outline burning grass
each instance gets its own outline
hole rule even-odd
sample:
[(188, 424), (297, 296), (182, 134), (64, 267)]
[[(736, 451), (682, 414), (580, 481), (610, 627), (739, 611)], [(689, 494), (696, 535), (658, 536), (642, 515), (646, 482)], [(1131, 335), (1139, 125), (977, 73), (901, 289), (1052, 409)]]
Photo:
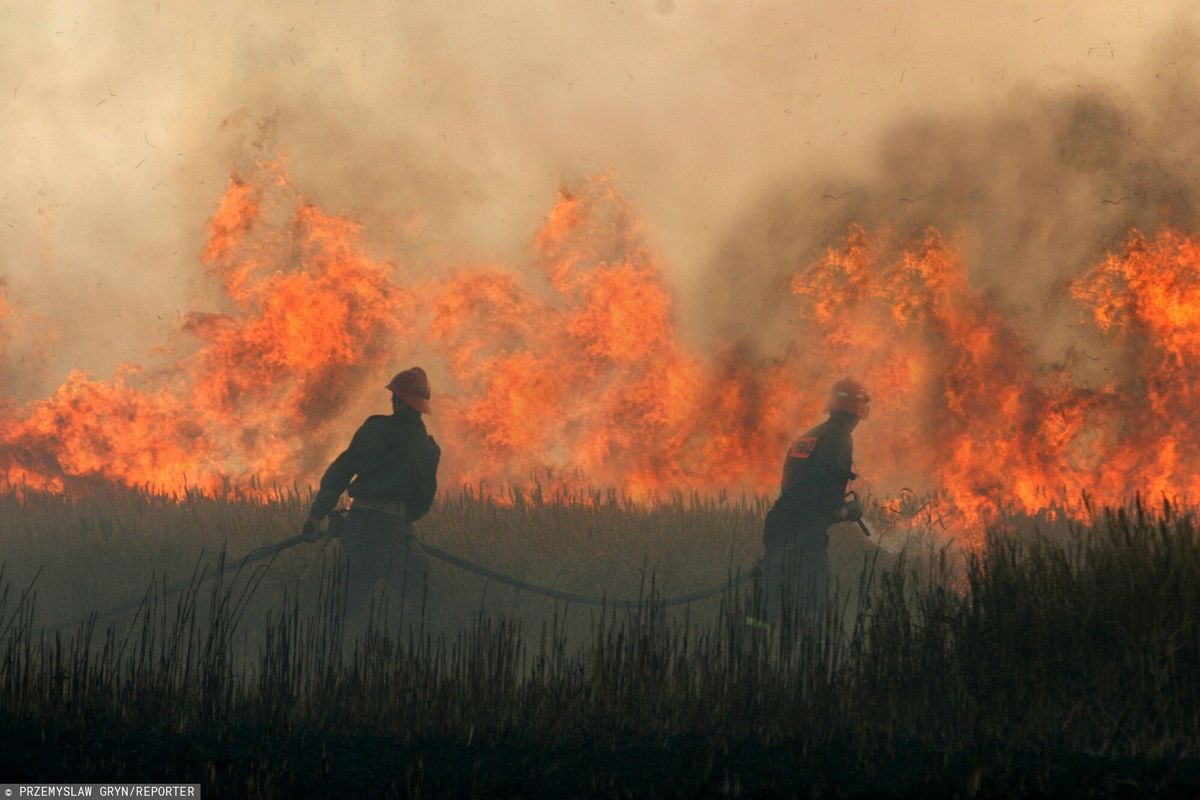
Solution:
[[(121, 595), (144, 584), (150, 565), (186, 574), (202, 545), (213, 552), (228, 538), (244, 550), (289, 534), (305, 498), (286, 492), (267, 502), (228, 503), (195, 496), (175, 503), (131, 491), (108, 496), (4, 498), (0, 506), (9, 571), (0, 617), (0, 715), (4, 723), (4, 771), (11, 779), (200, 781), (216, 796), (430, 795), (435, 796), (1013, 796), (1160, 796), (1185, 793), (1200, 780), (1200, 539), (1192, 514), (1132, 508), (1079, 528), (992, 536), (981, 551), (873, 556), (860, 540), (834, 535), (841, 574), (861, 576), (816, 629), (764, 632), (744, 626), (744, 597), (730, 596), (672, 614), (654, 605), (620, 612), (565, 607), (439, 574), (438, 595), (458, 598), (451, 620), (428, 614), (349, 643), (341, 624), (337, 572), (313, 567), (315, 551), (279, 559), (266, 574), (227, 576), (168, 599), (151, 597), (139, 617), (49, 633), (41, 625), (53, 581), (84, 596)], [(545, 583), (617, 593), (693, 588), (755, 557), (760, 507), (684, 499), (651, 510), (605, 497), (586, 505), (525, 501), (506, 506), (466, 495), (440, 503), (421, 535), (486, 563)], [(37, 583), (37, 609), (23, 587), (38, 560), (48, 563)], [(47, 561), (68, 552), (74, 574)]]
[[(201, 261), (218, 294), (212, 307), (186, 314), (179, 330), (143, 365), (125, 364), (108, 377), (72, 372), (49, 396), (19, 400), (0, 389), (0, 482), (64, 492), (97, 480), (181, 492), (198, 487), (211, 497), (254, 492), (255, 481), (312, 481), (349, 434), (351, 423), (387, 403), (381, 387), (400, 364), (422, 363), (435, 379), (433, 431), (444, 449), (441, 479), (448, 485), (499, 485), (553, 473), (560, 491), (581, 492), (589, 485), (621, 487), (645, 502), (683, 486), (712, 495), (722, 491), (771, 492), (778, 483), (778, 454), (818, 413), (829, 384), (849, 374), (864, 381), (878, 402), (856, 445), (862, 484), (895, 500), (907, 487), (937, 492), (936, 509), (963, 543), (980, 544), (985, 530), (1010, 514), (1038, 515), (1059, 495), (1088, 493), (1101, 504), (1120, 506), (1136, 492), (1196, 497), (1200, 442), (1188, 421), (1200, 413), (1196, 357), (1200, 352), (1200, 239), (1183, 229), (1113, 231), (1122, 245), (1088, 262), (1064, 265), (1063, 297), (1080, 324), (1051, 354), (1040, 345), (1063, 337), (971, 281), (970, 257), (952, 231), (901, 232), (852, 225), (775, 286), (792, 328), (779, 347), (749, 344), (758, 321), (701, 349), (688, 342), (706, 327), (704, 313), (679, 307), (668, 264), (610, 176), (560, 192), (519, 263), (396, 264), (374, 256), (370, 233), (353, 220), (319, 209), (289, 179), (280, 161), (264, 163), (245, 179), (235, 176), (214, 211)], [(0, 298), (0, 358), (7, 327)]]

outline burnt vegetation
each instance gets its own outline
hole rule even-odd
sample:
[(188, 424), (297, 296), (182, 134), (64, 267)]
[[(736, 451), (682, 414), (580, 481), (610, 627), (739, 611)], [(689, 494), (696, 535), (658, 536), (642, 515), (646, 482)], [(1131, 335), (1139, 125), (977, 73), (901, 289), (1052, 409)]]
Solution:
[[(381, 609), (362, 636), (350, 635), (340, 612), (341, 575), (318, 546), (233, 575), (221, 568), (221, 536), (247, 547), (283, 537), (305, 498), (283, 492), (267, 503), (164, 498), (116, 490), (82, 497), (7, 494), (0, 501), (7, 567), (0, 602), (0, 761), (9, 780), (201, 782), (210, 796), (768, 796), (1143, 797), (1186, 795), (1200, 782), (1200, 540), (1193, 516), (1168, 506), (1108, 512), (1088, 526), (1043, 525), (989, 537), (986, 548), (968, 555), (921, 544), (893, 554), (835, 532), (833, 561), (842, 579), (839, 598), (816, 626), (781, 625), (769, 633), (744, 625), (747, 598), (740, 592), (668, 613), (655, 598), (733, 575), (755, 557), (761, 506), (681, 497), (647, 511), (606, 495), (578, 505), (527, 497), (505, 506), (467, 494), (439, 504), (422, 533), (428, 540), (525, 577), (571, 588), (645, 597), (643, 607), (629, 611), (570, 607), (442, 570), (425, 609)], [(102, 606), (150, 585), (138, 611), (61, 626), (82, 608)], [(163, 597), (167, 574), (147, 572), (150, 563), (174, 565), (169, 578), (193, 576), (189, 590)]]

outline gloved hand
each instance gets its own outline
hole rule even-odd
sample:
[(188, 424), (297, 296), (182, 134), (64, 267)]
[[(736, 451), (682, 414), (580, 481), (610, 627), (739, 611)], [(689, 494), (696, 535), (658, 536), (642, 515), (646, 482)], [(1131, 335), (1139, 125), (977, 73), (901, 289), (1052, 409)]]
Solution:
[(844, 518), (846, 521), (855, 522), (862, 520), (863, 516), (863, 508), (859, 500), (856, 498), (847, 502), (843, 508)]
[(302, 535), (310, 542), (314, 542), (318, 541), (324, 536), (324, 532), (320, 528), (321, 518), (308, 517), (305, 522), (302, 531)]

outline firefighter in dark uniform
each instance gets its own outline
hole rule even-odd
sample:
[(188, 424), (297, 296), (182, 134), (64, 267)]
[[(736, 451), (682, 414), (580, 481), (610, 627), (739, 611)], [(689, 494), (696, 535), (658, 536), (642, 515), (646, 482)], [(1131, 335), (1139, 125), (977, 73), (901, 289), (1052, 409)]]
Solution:
[(765, 517), (760, 614), (748, 620), (754, 625), (776, 624), (784, 620), (813, 620), (819, 617), (829, 590), (828, 548), (828, 528), (839, 521), (859, 521), (863, 511), (857, 500), (846, 503), (847, 486), (853, 478), (852, 430), (869, 415), (870, 398), (863, 384), (845, 378), (834, 385), (827, 407), (829, 418), (797, 439), (790, 447), (783, 468), (781, 495)]
[[(362, 625), (373, 598), (378, 609), (385, 597), (390, 620), (400, 613), (409, 620), (421, 612), (429, 578), (429, 560), (412, 534), (412, 524), (430, 511), (437, 489), (436, 476), (441, 449), (426, 431), (421, 415), (430, 412), (430, 391), (427, 376), (421, 368), (415, 367), (396, 375), (386, 388), (391, 391), (393, 414), (370, 416), (356, 432), (348, 448), (333, 461), (324, 474), (304, 528), (311, 539), (321, 538), (320, 522), (333, 512), (344, 490), (351, 499), (351, 508), (338, 529), (346, 576), (346, 616), (350, 625)], [(380, 587), (383, 594), (373, 594)]]

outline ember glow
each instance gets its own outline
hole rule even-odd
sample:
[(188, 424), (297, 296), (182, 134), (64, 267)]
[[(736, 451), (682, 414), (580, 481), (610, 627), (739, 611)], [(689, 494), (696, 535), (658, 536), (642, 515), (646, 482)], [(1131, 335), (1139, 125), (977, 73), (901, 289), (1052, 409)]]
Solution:
[(201, 261), (226, 293), (226, 309), (189, 315), (169, 350), (184, 354), (154, 369), (125, 366), (108, 380), (73, 372), (53, 394), (35, 403), (0, 405), (0, 467), (9, 484), (57, 490), (96, 480), (217, 494), (313, 481), (356, 419), (343, 418), (376, 394), (390, 372), (411, 362), (425, 363), (436, 378), (433, 429), (449, 456), (442, 485), (540, 485), (565, 492), (612, 487), (648, 503), (676, 492), (774, 492), (783, 451), (792, 436), (818, 420), (826, 386), (848, 373), (865, 381), (876, 398), (874, 415), (857, 440), (863, 484), (886, 499), (906, 487), (933, 496), (930, 507), (959, 537), (975, 541), (986, 523), (1006, 513), (1037, 513), (1087, 493), (1096, 504), (1121, 502), (1136, 492), (1196, 493), (1200, 440), (1193, 424), (1200, 406), (1195, 367), (1200, 348), (1200, 244), (1179, 232), (1130, 233), (1126, 245), (1069, 285), (1083, 320), (1108, 341), (1118, 365), (1105, 385), (1083, 385), (1069, 366), (1037, 364), (1030, 341), (988, 297), (970, 285), (962, 256), (935, 230), (914, 243), (854, 226), (815, 263), (799, 266), (789, 285), (794, 305), (794, 346), (772, 355), (732, 346), (711, 354), (684, 346), (667, 270), (608, 176), (561, 193), (531, 245), (531, 265), (459, 267), (438, 280), (411, 281), (407, 270), (366, 256), (360, 226), (306, 203), (278, 163), (264, 165), (251, 181), (234, 177), (211, 222)]

